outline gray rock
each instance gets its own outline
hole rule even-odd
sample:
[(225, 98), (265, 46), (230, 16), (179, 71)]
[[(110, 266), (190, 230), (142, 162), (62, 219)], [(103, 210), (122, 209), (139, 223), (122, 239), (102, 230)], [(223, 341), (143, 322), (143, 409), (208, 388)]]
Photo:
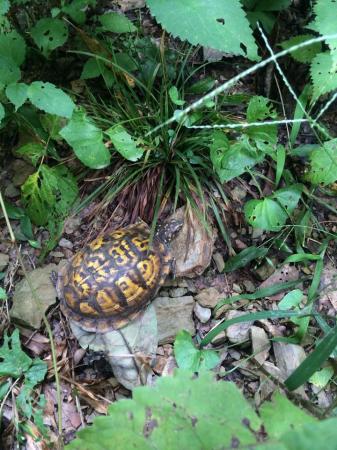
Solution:
[(179, 287), (177, 288), (173, 288), (169, 290), (169, 294), (171, 298), (172, 297), (176, 298), (184, 296), (188, 291), (188, 289), (184, 287)]
[(21, 186), (31, 174), (35, 172), (35, 168), (30, 164), (22, 160), (18, 159), (13, 162), (12, 167), (11, 167), (14, 173), (14, 175), (12, 179), (12, 182), (15, 187)]
[(4, 270), (7, 266), (9, 262), (9, 256), (7, 254), (1, 253), (0, 254), (0, 272)]
[(254, 283), (250, 280), (246, 279), (248, 280), (243, 280), (243, 284), (245, 288), (248, 293), (251, 293), (255, 291), (255, 287)]
[(211, 309), (209, 308), (205, 308), (201, 306), (197, 303), (195, 303), (194, 309), (194, 313), (198, 319), (201, 323), (207, 323), (209, 320), (211, 316)]
[[(228, 340), (232, 343), (241, 343), (245, 341), (249, 340), (249, 331), (251, 326), (253, 325), (254, 321), (247, 321), (249, 322), (244, 322), (231, 325), (227, 328), (226, 332)], [(226, 319), (229, 320), (247, 314), (244, 312), (235, 310), (231, 310), (228, 314)]]
[(202, 306), (204, 307), (213, 308), (217, 305), (218, 301), (223, 297), (223, 295), (219, 293), (217, 289), (213, 287), (203, 289), (199, 294), (195, 296), (196, 301)]
[(217, 252), (213, 254), (213, 259), (216, 265), (217, 269), (219, 273), (222, 273), (225, 267), (225, 264), (224, 259), (221, 253)]
[(173, 342), (177, 333), (181, 330), (187, 330), (191, 335), (195, 335), (195, 327), (192, 315), (195, 302), (192, 296), (186, 296), (178, 298), (162, 297), (157, 297), (153, 302), (157, 314), (158, 330), (158, 337), (159, 345)]
[(59, 246), (65, 248), (72, 249), (73, 247), (73, 243), (67, 239), (63, 238), (59, 241)]
[(20, 195), (20, 191), (15, 187), (13, 183), (10, 182), (5, 189), (5, 191), (4, 192), (6, 197), (10, 198), (14, 198)]
[(271, 345), (267, 335), (263, 328), (255, 326), (251, 326), (250, 330), (252, 343), (253, 352), (255, 355), (255, 360), (259, 362), (262, 365), (266, 360), (269, 355), (269, 351)]

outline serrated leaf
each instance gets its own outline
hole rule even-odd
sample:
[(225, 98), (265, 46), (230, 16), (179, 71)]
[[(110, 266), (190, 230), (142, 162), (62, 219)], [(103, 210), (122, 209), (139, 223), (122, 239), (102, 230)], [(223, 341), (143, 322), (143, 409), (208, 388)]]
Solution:
[(60, 89), (55, 87), (56, 86), (48, 82), (34, 81), (28, 88), (27, 94), (29, 99), (33, 105), (42, 110), (48, 113), (63, 117), (70, 118), (72, 115), (75, 105), (70, 97)]
[(230, 272), (246, 266), (252, 261), (258, 258), (263, 258), (268, 253), (269, 249), (264, 247), (256, 247), (252, 246), (243, 250), (238, 254), (229, 258), (226, 262), (224, 272)]
[(321, 184), (326, 185), (333, 183), (337, 180), (337, 138), (329, 141), (324, 142), (322, 147), (316, 148), (311, 152), (310, 157), (310, 168), (305, 178), (315, 185)]
[(21, 77), (21, 73), (19, 68), (13, 60), (9, 58), (0, 55), (0, 90), (1, 90), (8, 85), (19, 80)]
[(201, 350), (197, 349), (193, 343), (191, 335), (187, 331), (183, 330), (177, 334), (174, 344), (174, 352), (177, 363), (179, 368), (192, 371), (193, 372), (198, 372), (201, 370), (209, 370), (214, 368), (220, 361), (219, 357), (215, 351), (209, 350)]
[(330, 92), (337, 89), (337, 67), (333, 68), (333, 61), (330, 53), (326, 52), (324, 53), (320, 53), (315, 56), (312, 61), (310, 70), (313, 88), (312, 102), (316, 101), (320, 96)]
[(32, 163), (32, 165), (36, 166), (38, 161), (46, 154), (45, 147), (40, 143), (35, 142), (31, 142), (26, 144), (15, 151), (16, 154), (20, 156), (24, 159), (27, 160)]
[(245, 56), (252, 60), (258, 60), (257, 49), (249, 24), (239, 0), (227, 0), (225, 5), (223, 0), (213, 0), (210, 2), (207, 0), (171, 0), (168, 2), (165, 0), (147, 0), (147, 4), (151, 12), (167, 31), (168, 31), (175, 37), (188, 41), (194, 45), (201, 45), (232, 54)]
[[(310, 63), (317, 53), (321, 51), (322, 46), (320, 42), (317, 42), (297, 50), (292, 51), (290, 54), (296, 61), (303, 63)], [(283, 49), (287, 49), (291, 47), (299, 44), (313, 38), (313, 35), (307, 34), (298, 35), (291, 38), (279, 44)]]
[(130, 134), (125, 130), (123, 126), (120, 125), (109, 128), (105, 132), (111, 140), (116, 150), (126, 159), (130, 161), (136, 161), (140, 159), (143, 155), (143, 149), (139, 147), (136, 142)]
[(28, 85), (24, 83), (12, 83), (7, 86), (5, 92), (8, 99), (14, 104), (16, 112), (23, 104), (24, 104), (28, 97)]
[(65, 216), (76, 198), (78, 191), (76, 181), (67, 168), (63, 166), (58, 166), (51, 168), (45, 165), (41, 165), (38, 171), (28, 177), (22, 188), (22, 200), (28, 214), (32, 221), (38, 225), (43, 225), (47, 224), (49, 219), (57, 217), (61, 218)]
[(0, 125), (2, 120), (5, 116), (5, 111), (3, 106), (0, 102)]
[(54, 18), (41, 18), (31, 30), (31, 34), (34, 41), (41, 51), (44, 56), (48, 57), (51, 52), (55, 49), (63, 45), (67, 41), (68, 35), (68, 29), (66, 25), (62, 20)]
[(134, 389), (132, 400), (116, 402), (109, 407), (109, 416), (97, 418), (91, 427), (78, 432), (78, 437), (66, 447), (70, 450), (96, 450), (100, 449), (111, 450), (118, 448), (132, 448), (142, 450), (151, 449), (164, 450), (171, 449), (192, 450), (230, 448), (232, 444), (233, 436), (237, 438), (242, 448), (248, 447), (256, 443), (255, 433), (261, 426), (260, 420), (254, 411), (234, 384), (229, 382), (216, 382), (208, 371), (201, 372), (197, 378), (190, 373), (178, 369), (172, 377), (162, 377), (158, 379), (154, 387), (142, 387)]
[[(327, 35), (336, 34), (336, 24), (335, 19), (337, 16), (337, 5), (335, 0), (316, 0), (314, 3), (313, 11), (316, 16), (313, 22), (307, 27), (317, 32), (322, 35)], [(332, 59), (336, 68), (337, 64), (337, 39), (327, 39), (326, 41), (330, 48), (331, 52)]]
[(72, 118), (66, 126), (59, 133), (73, 149), (75, 154), (84, 165), (93, 169), (100, 169), (106, 167), (110, 164), (110, 153), (103, 143), (103, 133), (86, 115), (83, 111), (80, 110), (75, 112)]
[(259, 228), (270, 231), (278, 231), (280, 227), (284, 225), (288, 217), (286, 212), (277, 201), (269, 198), (258, 200), (250, 200), (246, 203), (244, 207), (245, 215), (247, 222), (255, 228)]
[[(246, 130), (246, 134), (255, 141), (255, 144), (259, 150), (268, 153), (272, 152), (277, 142), (277, 129), (276, 125), (263, 125), (259, 126), (251, 126)], [(247, 109), (247, 122), (258, 122), (277, 118), (277, 115), (269, 99), (262, 96), (254, 96), (249, 102)]]
[(26, 44), (24, 40), (20, 34), (15, 30), (13, 30), (7, 33), (0, 34), (0, 56), (10, 59), (12, 59), (15, 64), (19, 66), (24, 62), (25, 58), (26, 48)]
[(130, 33), (138, 30), (129, 19), (125, 15), (114, 12), (110, 12), (103, 15), (99, 16), (99, 19), (102, 25), (103, 30), (121, 34), (122, 33)]

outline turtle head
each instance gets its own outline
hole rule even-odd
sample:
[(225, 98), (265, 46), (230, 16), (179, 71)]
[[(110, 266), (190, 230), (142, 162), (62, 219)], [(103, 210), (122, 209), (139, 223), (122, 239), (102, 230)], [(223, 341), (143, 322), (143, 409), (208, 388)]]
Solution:
[(155, 238), (159, 240), (165, 244), (169, 244), (178, 234), (182, 228), (184, 223), (184, 221), (183, 220), (175, 219), (171, 219), (171, 220), (164, 222), (158, 226), (155, 234)]

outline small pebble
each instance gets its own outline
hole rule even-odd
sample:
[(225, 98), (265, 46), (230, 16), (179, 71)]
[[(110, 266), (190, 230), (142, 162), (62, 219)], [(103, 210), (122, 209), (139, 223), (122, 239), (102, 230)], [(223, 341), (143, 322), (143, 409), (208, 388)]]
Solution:
[(221, 253), (217, 252), (213, 254), (213, 258), (217, 268), (218, 272), (221, 273), (223, 272), (225, 265), (224, 259)]
[(245, 280), (244, 279), (243, 284), (245, 288), (248, 293), (251, 293), (255, 291), (255, 286), (251, 280)]
[(63, 238), (59, 241), (59, 246), (65, 248), (72, 249), (73, 247), (73, 243), (67, 239)]
[(241, 288), (238, 284), (234, 283), (233, 282), (232, 288), (235, 293), (242, 293), (242, 289)]
[(195, 315), (201, 323), (204, 323), (208, 322), (211, 316), (211, 309), (202, 307), (197, 302), (194, 307), (194, 313)]
[(187, 288), (183, 288), (179, 287), (177, 288), (173, 288), (169, 290), (169, 293), (170, 297), (176, 298), (184, 296), (188, 291), (188, 289)]

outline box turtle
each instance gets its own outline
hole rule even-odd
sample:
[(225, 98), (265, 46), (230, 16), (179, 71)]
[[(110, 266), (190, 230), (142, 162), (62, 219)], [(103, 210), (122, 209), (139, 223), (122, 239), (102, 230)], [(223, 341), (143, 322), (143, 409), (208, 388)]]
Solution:
[(92, 332), (104, 332), (121, 328), (137, 317), (151, 301), (164, 282), (173, 267), (173, 259), (170, 252), (169, 243), (181, 229), (183, 222), (176, 220), (171, 220), (158, 228), (154, 236), (152, 243), (149, 247), (150, 229), (145, 223), (138, 223), (119, 229), (98, 237), (78, 252), (66, 266), (61, 269), (57, 281), (57, 290), (61, 303), (61, 310), (65, 316), (77, 322), (84, 330)]

